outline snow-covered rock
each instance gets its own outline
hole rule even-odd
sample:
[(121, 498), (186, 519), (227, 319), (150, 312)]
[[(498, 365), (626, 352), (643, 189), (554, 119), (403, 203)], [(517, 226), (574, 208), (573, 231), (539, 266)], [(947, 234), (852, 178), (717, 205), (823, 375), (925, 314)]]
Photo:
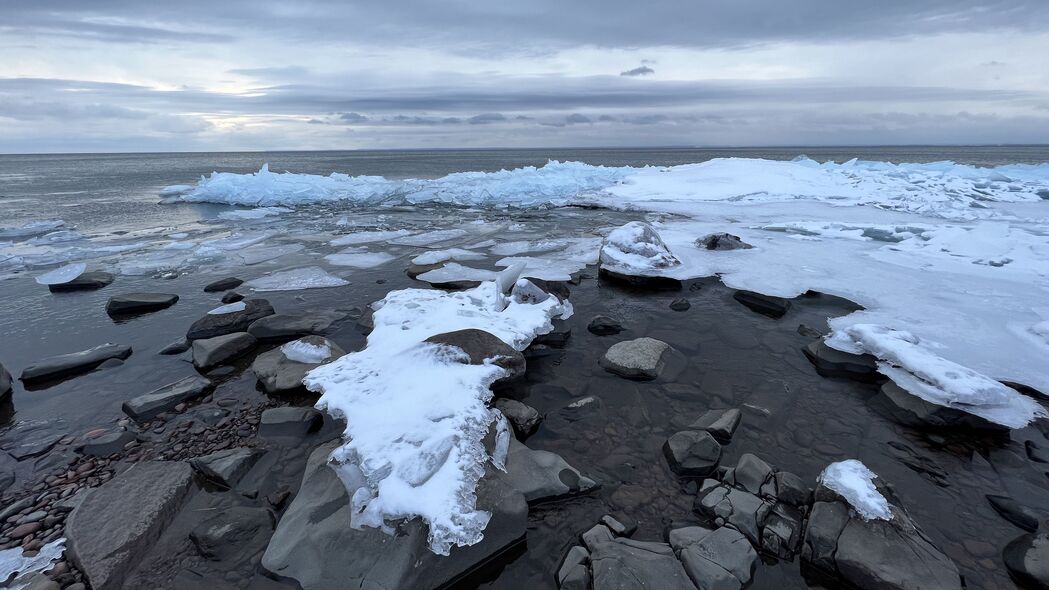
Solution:
[(668, 269), (680, 266), (681, 262), (670, 251), (659, 235), (651, 225), (643, 222), (635, 221), (626, 224), (610, 232), (601, 248), (599, 262), (601, 272), (624, 278), (664, 277)]

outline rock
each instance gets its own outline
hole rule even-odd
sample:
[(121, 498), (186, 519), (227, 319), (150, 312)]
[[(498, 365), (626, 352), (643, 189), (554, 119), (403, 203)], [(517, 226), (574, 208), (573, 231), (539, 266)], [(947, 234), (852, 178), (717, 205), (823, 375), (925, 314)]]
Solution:
[(533, 345), (546, 345), (559, 348), (563, 348), (567, 343), (571, 335), (571, 328), (568, 322), (559, 318), (553, 318), (551, 321), (553, 328), (550, 332), (537, 336), (533, 341)]
[(644, 222), (634, 221), (617, 228), (609, 233), (602, 246), (599, 257), (599, 271), (602, 275), (637, 285), (658, 287), (662, 285), (680, 287), (680, 281), (661, 276), (669, 269), (679, 266), (680, 262), (670, 251), (652, 226)]
[(1024, 587), (1033, 589), (1044, 590), (1049, 589), (1049, 533), (1036, 534), (1025, 534), (1009, 543), (1003, 551), (1003, 560), (1011, 576)]
[(691, 305), (688, 299), (682, 298), (673, 300), (670, 305), (670, 309), (674, 311), (686, 311), (690, 309)]
[(227, 291), (235, 288), (241, 285), (244, 281), (235, 277), (227, 277), (210, 283), (204, 287), (204, 292), (212, 292)]
[(297, 407), (287, 406), (285, 407), (271, 408), (264, 411), (261, 416), (258, 432), (261, 437), (303, 437), (319, 429), (324, 421), (320, 412), (313, 408), (307, 407)]
[(585, 546), (592, 551), (597, 545), (613, 541), (616, 537), (609, 528), (602, 524), (596, 524), (581, 535), (581, 539)]
[(255, 347), (257, 339), (245, 332), (239, 332), (210, 338), (194, 340), (192, 345), (193, 365), (199, 369), (207, 369), (227, 362), (242, 356)]
[(712, 435), (704, 431), (681, 431), (670, 436), (663, 446), (663, 452), (672, 470), (680, 476), (689, 477), (703, 477), (712, 474), (716, 469), (719, 463), (721, 455), (721, 446)]
[(1039, 521), (1038, 517), (1032, 510), (1009, 497), (997, 495), (985, 495), (992, 507), (1001, 517), (1020, 528), (1030, 532), (1035, 532), (1039, 526)]
[(171, 411), (179, 404), (205, 395), (215, 389), (211, 381), (201, 376), (194, 375), (169, 384), (125, 402), (122, 406), (124, 413), (138, 422), (145, 422), (164, 412)]
[(621, 522), (617, 519), (609, 515), (605, 515), (599, 520), (606, 526), (617, 536), (630, 536), (635, 532), (637, 527), (636, 524), (627, 525)]
[(1039, 445), (1032, 440), (1025, 441), (1026, 454), (1031, 461), (1044, 464), (1049, 463), (1049, 449), (1046, 448)]
[(110, 316), (138, 314), (161, 310), (174, 305), (179, 299), (179, 295), (156, 293), (130, 293), (111, 297), (107, 303), (106, 310)]
[(115, 358), (122, 360), (126, 359), (133, 353), (130, 346), (106, 343), (87, 350), (47, 358), (32, 364), (24, 369), (20, 378), (26, 384), (79, 374), (93, 370), (107, 360)]
[(220, 300), (224, 304), (229, 304), (241, 301), (244, 299), (244, 295), (241, 294), (235, 291), (229, 291), (223, 295)]
[(164, 355), (176, 355), (188, 351), (192, 343), (185, 338), (181, 338), (173, 342), (161, 349), (157, 354)]
[(21, 587), (25, 590), (61, 590), (61, 586), (56, 582), (52, 580), (43, 574), (37, 574), (32, 577), (28, 585)]
[(696, 247), (711, 250), (724, 251), (742, 249), (752, 249), (751, 245), (745, 242), (738, 236), (723, 232), (710, 234), (702, 238), (696, 240)]
[(759, 545), (761, 541), (761, 530), (772, 508), (772, 503), (764, 500), (755, 495), (739, 489), (720, 484), (702, 488), (694, 504), (693, 510), (714, 522), (718, 517), (746, 536), (752, 544)]
[(573, 546), (566, 555), (557, 573), (558, 586), (563, 590), (589, 590), (590, 584), (589, 564), (590, 554), (583, 546)]
[(627, 378), (649, 380), (657, 378), (664, 368), (666, 353), (671, 350), (670, 345), (662, 341), (646, 337), (617, 343), (608, 349), (605, 354), (600, 360), (600, 365), (608, 371)]
[(737, 301), (755, 312), (774, 318), (779, 318), (783, 316), (790, 307), (791, 302), (785, 298), (770, 296), (750, 291), (740, 290), (735, 292), (733, 296)]
[(792, 560), (799, 547), (804, 517), (800, 510), (781, 502), (774, 505), (772, 510), (766, 518), (762, 531), (761, 547), (765, 552), (786, 560)]
[(283, 314), (275, 314), (258, 319), (248, 327), (248, 333), (260, 340), (293, 340), (303, 336), (325, 334), (333, 324), (346, 318), (347, 313), (332, 311), (322, 311), (303, 315)]
[(252, 363), (252, 369), (265, 391), (272, 394), (286, 393), (299, 390), (304, 387), (302, 382), (307, 372), (321, 365), (345, 355), (345, 351), (333, 342), (321, 336), (305, 336), (300, 340), (315, 346), (328, 346), (331, 355), (322, 363), (304, 363), (289, 359), (279, 347), (259, 355)]
[(801, 350), (815, 367), (818, 374), (825, 377), (833, 377), (846, 378), (864, 382), (874, 382), (884, 378), (877, 372), (877, 359), (871, 354), (856, 355), (836, 350), (826, 345), (823, 339), (814, 341)]
[(34, 534), (38, 532), (43, 528), (43, 524), (40, 522), (32, 522), (16, 526), (6, 535), (13, 539), (20, 539), (28, 535)]
[(599, 315), (592, 319), (587, 328), (589, 332), (600, 336), (619, 334), (624, 328), (618, 320), (607, 316)]
[(468, 358), (464, 362), (475, 365), (485, 364), (485, 360), (491, 360), (494, 365), (501, 367), (507, 371), (507, 375), (497, 380), (493, 385), (501, 385), (524, 376), (526, 369), (526, 362), (523, 354), (510, 346), (497, 337), (485, 331), (476, 329), (466, 329), (436, 335), (426, 339), (426, 343), (439, 344), (459, 348), (465, 352)]
[(733, 480), (736, 485), (755, 495), (763, 495), (763, 489), (766, 483), (772, 478), (773, 470), (769, 464), (755, 455), (748, 453), (742, 455), (733, 471)]
[(782, 471), (777, 471), (774, 476), (776, 492), (776, 497), (782, 502), (795, 506), (801, 506), (808, 505), (811, 501), (813, 493), (812, 489), (799, 477), (793, 473)]
[(700, 588), (706, 590), (736, 590), (748, 584), (752, 576), (757, 559), (757, 553), (744, 535), (729, 527), (722, 527), (712, 531), (701, 527), (687, 527), (670, 531), (668, 540), (692, 581)]
[(83, 573), (88, 583), (96, 590), (108, 590), (122, 587), (125, 576), (143, 557), (180, 508), (190, 489), (192, 481), (192, 471), (187, 463), (179, 462), (148, 461), (134, 464), (127, 470), (100, 487), (89, 491), (81, 504), (71, 513), (66, 522), (66, 555)]
[(208, 455), (191, 459), (190, 464), (197, 472), (210, 481), (228, 489), (233, 488), (236, 484), (255, 464), (265, 452), (259, 449), (238, 448), (217, 451)]
[(450, 588), (459, 579), (502, 554), (524, 537), (528, 523), (527, 506), (521, 494), (507, 484), (502, 473), (493, 469), (481, 479), (477, 489), (477, 508), (493, 513), (481, 541), (471, 546), (453, 548), (448, 556), (435, 555), (428, 549), (427, 528), (417, 519), (392, 523), (399, 530), (393, 536), (372, 528), (354, 529), (350, 526), (351, 504), (347, 486), (327, 464), (328, 456), (339, 442), (335, 441), (319, 447), (310, 455), (298, 493), (282, 517), (262, 559), (262, 567), (273, 575), (294, 580), (302, 590), (326, 590), (330, 588)]
[(509, 421), (518, 437), (523, 439), (536, 431), (542, 419), (542, 417), (536, 409), (519, 401), (505, 398), (500, 398), (495, 401), (494, 406), (502, 412)]
[(594, 590), (625, 590), (629, 589), (692, 590), (696, 588), (691, 581), (669, 545), (662, 543), (636, 541), (624, 538), (617, 538), (609, 542), (598, 544), (591, 552), (591, 562)]
[(99, 271), (91, 271), (83, 273), (79, 276), (71, 281), (64, 283), (47, 285), (51, 292), (63, 292), (83, 290), (94, 290), (102, 288), (112, 283), (115, 277), (110, 273)]
[(0, 365), (0, 403), (1, 403), (7, 400), (12, 392), (13, 388), (11, 375), (1, 363)]
[(106, 457), (115, 453), (122, 451), (127, 443), (138, 439), (134, 432), (120, 429), (110, 432), (89, 440), (77, 449), (85, 455), (97, 457)]
[(531, 449), (511, 437), (506, 463), (506, 476), (507, 482), (522, 493), (528, 503), (532, 504), (586, 492), (598, 485), (593, 480), (580, 474), (578, 470), (571, 466), (560, 456), (552, 452)]
[(248, 562), (265, 547), (274, 527), (273, 518), (267, 509), (235, 506), (215, 514), (193, 529), (189, 536), (194, 545), (202, 556), (211, 560), (226, 561), (237, 565)]
[(17, 514), (26, 509), (32, 507), (35, 503), (33, 496), (27, 496), (14, 502), (0, 510), (0, 522), (3, 522), (13, 515)]
[(261, 318), (274, 314), (274, 310), (270, 303), (263, 299), (249, 299), (244, 301), (246, 309), (224, 314), (207, 314), (192, 324), (187, 333), (187, 338), (191, 340), (204, 339), (246, 331), (251, 324)]
[(722, 410), (711, 410), (706, 412), (688, 427), (692, 430), (704, 430), (708, 432), (721, 443), (725, 444), (729, 443), (736, 429), (741, 422), (742, 414), (740, 410), (736, 409), (726, 409)]
[(358, 331), (365, 335), (370, 334), (374, 328), (374, 311), (370, 305), (365, 307), (361, 315), (357, 320), (356, 324)]
[(820, 485), (805, 531), (802, 552), (803, 563), (816, 568), (823, 575), (862, 589), (934, 590), (961, 589), (961, 580), (957, 567), (916, 527), (904, 510), (892, 505), (892, 520), (875, 519), (865, 520), (857, 514), (836, 494)]
[(908, 392), (891, 381), (887, 381), (880, 387), (880, 394), (893, 417), (899, 422), (905, 425), (944, 428), (963, 428), (1005, 432), (1008, 428), (955, 408), (951, 408), (928, 402)]

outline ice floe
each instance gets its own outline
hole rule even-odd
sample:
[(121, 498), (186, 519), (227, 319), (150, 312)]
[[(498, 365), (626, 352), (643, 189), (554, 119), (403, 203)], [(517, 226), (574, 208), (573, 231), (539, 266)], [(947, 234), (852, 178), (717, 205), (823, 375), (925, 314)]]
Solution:
[(860, 461), (851, 459), (829, 464), (819, 476), (819, 482), (831, 490), (841, 495), (861, 516), (865, 520), (879, 519), (884, 520), (892, 520), (892, 514), (889, 503), (872, 482), (877, 476)]
[(56, 230), (65, 226), (64, 220), (41, 220), (26, 223), (20, 226), (12, 227), (0, 227), (0, 239), (24, 238), (44, 234)]
[(36, 283), (43, 285), (51, 285), (67, 283), (75, 279), (85, 272), (87, 267), (86, 263), (73, 263), (53, 270), (36, 277)]
[(346, 246), (385, 241), (412, 235), (413, 231), (403, 230), (383, 230), (356, 232), (344, 235), (334, 239), (329, 242), (332, 246)]
[(314, 266), (278, 271), (266, 276), (245, 282), (244, 286), (257, 291), (280, 291), (335, 287), (349, 285), (348, 281), (330, 274), (320, 267)]
[(420, 517), (430, 526), (430, 549), (446, 555), (453, 546), (472, 545), (480, 540), (491, 514), (476, 508), (475, 488), (488, 457), (482, 441), (499, 412), (486, 407), (492, 395), (489, 386), (506, 372), (494, 364), (471, 365), (462, 362), (460, 349), (423, 343), (433, 335), (471, 328), (488, 331), (516, 349), (524, 349), (536, 336), (553, 330), (551, 320), (567, 311), (555, 296), (536, 303), (523, 303), (507, 297), (496, 285), (516, 282), (517, 267), (497, 281), (487, 282), (473, 289), (452, 293), (427, 289), (395, 290), (373, 305), (375, 327), (364, 350), (352, 353), (308, 373), (304, 382), (309, 389), (322, 393), (318, 406), (347, 419), (344, 443), (330, 458), (353, 495), (352, 526), (387, 528), (386, 520)]
[(334, 265), (363, 269), (378, 267), (396, 258), (395, 256), (384, 252), (372, 252), (357, 250), (351, 248), (343, 251), (325, 256), (325, 260)]
[(297, 362), (309, 364), (317, 364), (326, 361), (331, 355), (331, 347), (325, 344), (316, 345), (302, 340), (296, 340), (286, 343), (280, 347), (281, 352), (290, 360)]
[(486, 258), (484, 254), (467, 249), (457, 248), (449, 248), (451, 249), (429, 251), (413, 258), (411, 262), (417, 265), (431, 265), (449, 261), (463, 261), (482, 260)]
[(220, 306), (207, 312), (207, 315), (222, 315), (242, 311), (246, 308), (246, 303), (243, 301), (236, 302)]
[(276, 216), (293, 211), (290, 208), (273, 206), (275, 207), (261, 207), (249, 209), (238, 209), (219, 213), (218, 217), (227, 220), (255, 220), (272, 216)]

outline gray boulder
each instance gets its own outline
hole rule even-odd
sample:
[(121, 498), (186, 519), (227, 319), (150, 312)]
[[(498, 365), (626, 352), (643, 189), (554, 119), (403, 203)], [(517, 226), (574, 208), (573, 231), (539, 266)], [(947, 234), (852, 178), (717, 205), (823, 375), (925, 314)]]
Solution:
[(255, 464), (265, 452), (259, 449), (241, 448), (234, 448), (217, 451), (208, 455), (191, 459), (190, 464), (197, 472), (210, 481), (228, 489), (233, 488), (237, 483)]
[(589, 567), (590, 554), (583, 546), (573, 546), (566, 555), (557, 573), (558, 587), (562, 590), (589, 590), (591, 581)]
[(214, 292), (227, 291), (235, 288), (241, 285), (244, 281), (235, 277), (228, 277), (226, 278), (220, 279), (208, 284), (204, 288), (204, 292)]
[(465, 352), (467, 357), (464, 362), (475, 365), (484, 364), (486, 360), (491, 360), (494, 365), (501, 367), (507, 371), (507, 375), (497, 380), (493, 385), (500, 385), (514, 380), (524, 376), (526, 369), (526, 362), (523, 354), (510, 346), (497, 337), (485, 331), (476, 329), (466, 329), (436, 335), (426, 339), (427, 343), (443, 345), (458, 348)]
[(694, 510), (711, 521), (721, 519), (743, 534), (755, 545), (761, 545), (762, 529), (768, 516), (772, 509), (773, 503), (748, 492), (722, 484), (709, 485), (705, 482), (694, 504)]
[(742, 413), (737, 409), (725, 409), (721, 410), (711, 410), (706, 412), (688, 427), (692, 430), (703, 430), (708, 432), (722, 444), (726, 444), (730, 442), (734, 433), (741, 421)]
[(346, 318), (347, 314), (343, 312), (331, 311), (320, 311), (307, 314), (274, 314), (258, 319), (247, 328), (248, 333), (260, 340), (293, 340), (303, 336), (325, 334), (333, 324)]
[(646, 337), (617, 343), (608, 349), (603, 357), (599, 360), (600, 365), (608, 371), (624, 377), (643, 380), (649, 380), (657, 378), (661, 373), (665, 365), (665, 357), (671, 349), (670, 345), (662, 341)]
[(47, 285), (51, 292), (62, 292), (100, 289), (112, 283), (115, 278), (113, 274), (100, 271), (89, 271), (83, 273), (79, 276), (71, 281), (64, 283)]
[(806, 357), (814, 366), (818, 374), (825, 377), (833, 377), (846, 378), (864, 382), (873, 382), (884, 378), (877, 372), (877, 359), (871, 354), (856, 355), (836, 350), (826, 345), (822, 338), (811, 343), (802, 349)]
[(193, 340), (192, 348), (193, 364), (199, 369), (205, 370), (228, 362), (242, 356), (255, 347), (256, 339), (245, 331), (202, 339)]
[(1040, 534), (1025, 534), (1009, 543), (1003, 551), (1003, 559), (1010, 575), (1024, 587), (1041, 590), (1049, 590), (1049, 532)]
[(531, 449), (511, 437), (506, 463), (506, 476), (507, 482), (522, 493), (527, 501), (531, 504), (587, 492), (597, 486), (596, 482), (580, 473), (560, 456), (552, 452)]
[(626, 538), (617, 538), (611, 541), (596, 545), (591, 551), (591, 564), (594, 590), (640, 590), (649, 589), (672, 590), (695, 590), (696, 586), (692, 582), (670, 546), (664, 543), (634, 541)]
[(78, 447), (78, 450), (85, 455), (96, 457), (105, 457), (122, 451), (128, 443), (137, 440), (137, 436), (133, 432), (121, 429), (116, 429), (96, 437), (87, 441)]
[(601, 336), (618, 334), (624, 329), (621, 323), (617, 320), (607, 316), (599, 315), (594, 317), (588, 325), (587, 330), (593, 334)]
[(733, 297), (737, 301), (755, 312), (774, 318), (782, 317), (789, 309), (791, 305), (790, 300), (780, 297), (771, 296), (751, 291), (739, 290), (734, 293)]
[(542, 416), (535, 408), (516, 400), (505, 398), (500, 398), (495, 401), (494, 406), (503, 413), (510, 423), (519, 438), (525, 438), (535, 432), (542, 420)]
[(308, 407), (300, 407), (286, 406), (264, 410), (260, 418), (259, 435), (267, 438), (282, 437), (300, 438), (319, 429), (323, 422), (323, 416), (318, 410)]
[(891, 381), (886, 381), (880, 388), (881, 397), (885, 401), (891, 415), (899, 422), (905, 425), (944, 428), (963, 428), (975, 430), (1008, 431), (1008, 427), (994, 423), (964, 411), (928, 402), (908, 392)]
[(274, 309), (268, 301), (263, 299), (249, 299), (244, 301), (246, 309), (224, 314), (207, 314), (192, 324), (187, 333), (187, 338), (192, 340), (212, 338), (218, 336), (241, 332), (245, 332), (252, 323), (261, 318), (274, 314)]
[(988, 501), (996, 512), (1004, 519), (1020, 528), (1029, 532), (1035, 532), (1039, 527), (1039, 517), (1032, 509), (1007, 496), (995, 495), (985, 495)]
[(160, 310), (174, 305), (180, 297), (174, 294), (150, 293), (137, 292), (114, 296), (109, 299), (106, 308), (107, 313), (111, 316), (139, 314)]
[(704, 477), (710, 475), (716, 470), (721, 458), (721, 446), (712, 435), (705, 431), (680, 431), (670, 436), (664, 444), (663, 449), (664, 454), (673, 471), (682, 477)]
[(194, 528), (188, 536), (201, 555), (210, 560), (225, 561), (235, 564), (248, 562), (265, 548), (274, 527), (274, 519), (267, 509), (239, 506), (234, 506), (213, 515)]
[(314, 346), (327, 346), (331, 352), (329, 357), (323, 363), (305, 363), (289, 359), (279, 347), (259, 355), (253, 362), (251, 368), (266, 392), (271, 394), (286, 393), (299, 390), (304, 387), (302, 382), (307, 372), (321, 365), (325, 364), (345, 355), (345, 351), (333, 342), (321, 336), (304, 336), (301, 340)]
[(752, 249), (751, 245), (745, 242), (738, 236), (731, 234), (722, 232), (710, 234), (702, 238), (696, 240), (696, 246), (703, 249), (722, 251), (742, 249)]
[(66, 555), (84, 574), (91, 587), (97, 590), (112, 590), (121, 588), (126, 575), (143, 557), (181, 507), (191, 487), (192, 471), (187, 463), (151, 461), (137, 463), (102, 486), (88, 491), (79, 506), (73, 510), (66, 522)]
[(839, 495), (822, 486), (816, 491), (816, 499), (805, 530), (802, 551), (802, 561), (825, 575), (861, 589), (926, 590), (956, 590), (961, 588), (961, 579), (956, 565), (938, 549), (913, 522), (907, 513), (897, 506), (892, 506), (892, 520), (875, 519), (865, 520), (852, 510)]
[(729, 527), (722, 527), (712, 531), (701, 527), (686, 527), (670, 531), (668, 540), (692, 581), (702, 590), (738, 590), (750, 582), (758, 556), (752, 545), (744, 535)]
[(179, 404), (205, 395), (214, 389), (212, 382), (203, 376), (194, 375), (169, 384), (145, 394), (124, 402), (122, 409), (127, 415), (138, 422), (145, 422), (164, 412), (169, 411)]
[(220, 300), (224, 304), (229, 304), (241, 301), (245, 298), (243, 295), (235, 291), (229, 291), (223, 295)]
[(176, 355), (188, 351), (192, 343), (190, 341), (184, 338), (180, 338), (161, 349), (157, 354), (164, 355)]
[(93, 370), (109, 359), (126, 359), (133, 353), (130, 346), (106, 343), (87, 350), (47, 358), (32, 364), (24, 369), (20, 378), (26, 384), (79, 374)]
[(310, 455), (298, 494), (281, 519), (262, 559), (262, 567), (274, 575), (295, 580), (303, 590), (323, 590), (348, 587), (387, 590), (402, 588), (430, 589), (447, 587), (518, 543), (524, 537), (527, 526), (527, 505), (522, 495), (506, 482), (500, 471), (492, 470), (483, 477), (477, 488), (477, 507), (493, 513), (482, 540), (473, 546), (453, 548), (448, 556), (435, 555), (428, 547), (427, 527), (417, 519), (393, 523), (397, 530), (393, 536), (371, 528), (356, 530), (350, 527), (351, 504), (347, 486), (327, 463), (328, 456), (338, 443), (334, 441), (319, 447)]

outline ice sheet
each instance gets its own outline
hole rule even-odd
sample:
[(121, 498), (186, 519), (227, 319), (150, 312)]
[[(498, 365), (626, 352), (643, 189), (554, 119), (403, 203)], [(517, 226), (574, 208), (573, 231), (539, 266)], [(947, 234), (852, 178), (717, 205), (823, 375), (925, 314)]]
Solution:
[(348, 285), (348, 281), (327, 273), (324, 269), (316, 266), (311, 266), (287, 270), (278, 271), (266, 276), (247, 281), (244, 285), (256, 291), (277, 291), (300, 290), (316, 288), (324, 288)]
[(291, 209), (284, 207), (261, 207), (250, 209), (238, 209), (219, 213), (218, 217), (222, 219), (231, 220), (254, 220), (272, 216), (277, 216), (281, 214), (291, 212)]
[(86, 263), (73, 263), (53, 270), (36, 277), (36, 283), (43, 285), (51, 285), (68, 283), (78, 277), (86, 271)]
[(326, 361), (331, 355), (331, 350), (329, 346), (325, 344), (317, 345), (301, 340), (297, 340), (286, 343), (280, 347), (281, 352), (290, 360), (297, 362), (309, 364), (317, 364)]
[(357, 251), (351, 248), (338, 253), (325, 256), (325, 260), (335, 265), (363, 269), (378, 267), (396, 258), (395, 256), (384, 252), (377, 252)]

